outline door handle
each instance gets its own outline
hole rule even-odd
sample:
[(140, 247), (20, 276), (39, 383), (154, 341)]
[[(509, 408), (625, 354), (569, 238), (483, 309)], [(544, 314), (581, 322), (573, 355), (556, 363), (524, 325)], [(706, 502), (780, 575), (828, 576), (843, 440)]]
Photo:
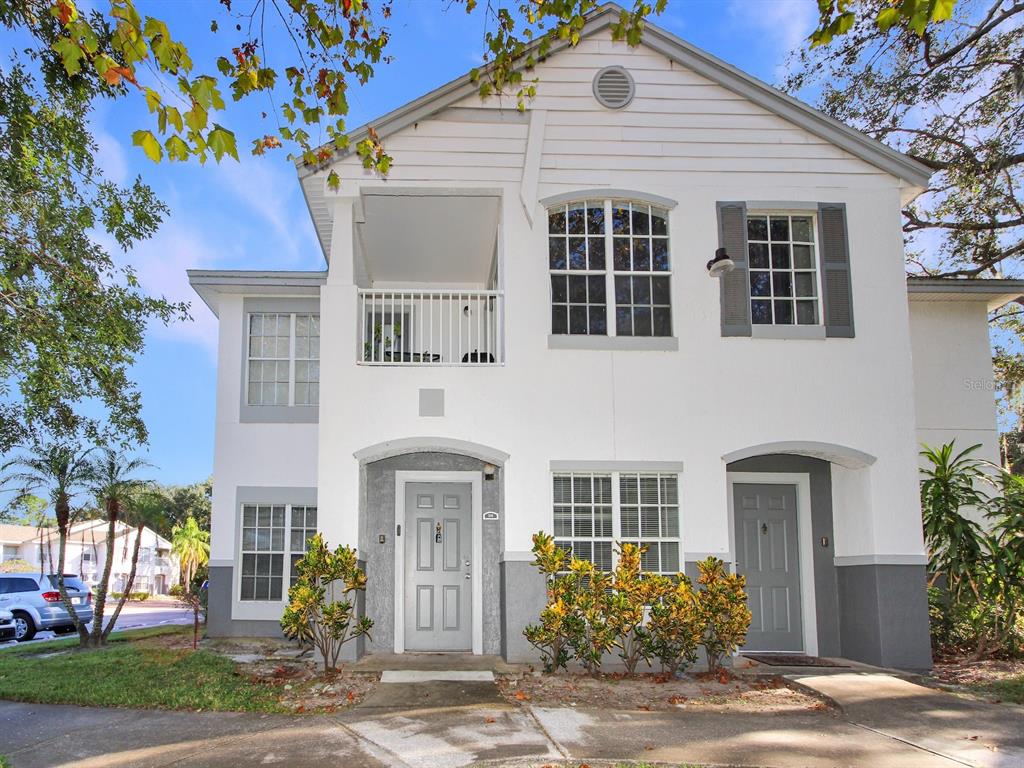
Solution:
[(466, 573), (464, 576), (465, 580), (466, 578), (467, 580), (472, 578), (472, 576), (470, 573)]

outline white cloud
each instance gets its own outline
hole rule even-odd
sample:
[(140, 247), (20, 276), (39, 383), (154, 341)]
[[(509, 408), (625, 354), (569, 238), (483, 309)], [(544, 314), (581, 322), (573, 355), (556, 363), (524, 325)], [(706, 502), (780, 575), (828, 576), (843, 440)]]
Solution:
[(97, 146), (97, 151), (95, 157), (97, 164), (102, 171), (106, 179), (120, 186), (125, 185), (129, 180), (128, 164), (123, 147), (111, 134), (94, 125), (93, 131)]
[(763, 0), (752, 2), (748, 0), (729, 0), (728, 13), (732, 23), (756, 32), (759, 38), (770, 50), (775, 64), (773, 74), (777, 82), (783, 81), (788, 73), (787, 59), (790, 53), (803, 45), (805, 40), (815, 27), (817, 21), (816, 4), (807, 0)]
[(297, 175), (289, 162), (284, 166), (270, 158), (258, 158), (243, 156), (240, 162), (226, 161), (212, 171), (216, 180), (235, 197), (257, 215), (249, 219), (239, 216), (240, 222), (251, 228), (248, 234), (260, 238), (264, 237), (259, 230), (269, 229), (277, 241), (276, 262), (272, 268), (286, 269), (309, 264), (311, 256), (315, 258), (320, 253), (305, 205), (302, 201)]

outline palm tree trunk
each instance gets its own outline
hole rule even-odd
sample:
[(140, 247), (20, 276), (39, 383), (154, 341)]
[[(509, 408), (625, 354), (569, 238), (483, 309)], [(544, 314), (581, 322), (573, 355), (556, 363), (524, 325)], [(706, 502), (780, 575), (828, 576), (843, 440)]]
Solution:
[(104, 644), (114, 626), (125, 603), (128, 599), (132, 591), (140, 549), (142, 534), (145, 525), (139, 524), (136, 529), (136, 535), (132, 553), (131, 565), (129, 575), (124, 589), (115, 610), (102, 634), (102, 640)]
[(93, 624), (90, 636), (90, 644), (94, 646), (102, 645), (106, 640), (103, 631), (103, 619), (111, 572), (114, 549), (114, 542), (119, 509), (119, 505), (116, 499), (108, 499), (107, 506), (109, 524), (106, 537), (106, 550), (104, 566), (101, 578), (97, 588), (96, 602), (94, 608)]
[(68, 595), (64, 580), (64, 575), (66, 559), (66, 547), (70, 524), (70, 507), (66, 495), (61, 494), (58, 498), (55, 508), (58, 531), (58, 567), (57, 572), (58, 590), (65, 608), (69, 614), (76, 630), (79, 634), (80, 645), (85, 647), (88, 643), (88, 629), (78, 618), (77, 613)]

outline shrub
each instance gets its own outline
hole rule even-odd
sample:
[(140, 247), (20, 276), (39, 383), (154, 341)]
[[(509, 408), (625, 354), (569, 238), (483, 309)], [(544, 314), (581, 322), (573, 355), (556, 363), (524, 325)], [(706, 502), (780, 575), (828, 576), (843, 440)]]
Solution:
[(696, 593), (696, 606), (703, 632), (701, 643), (705, 650), (710, 671), (715, 672), (720, 668), (722, 658), (735, 652), (744, 643), (752, 616), (746, 602), (745, 578), (740, 575), (727, 573), (724, 562), (713, 556), (697, 563), (699, 574), (698, 583), (703, 588)]
[(589, 561), (572, 558), (569, 565), (569, 577), (575, 580), (574, 596), (574, 611), (576, 619), (576, 631), (570, 635), (570, 642), (576, 658), (591, 675), (598, 675), (604, 655), (612, 649), (618, 633), (611, 619), (611, 596), (612, 579), (608, 574), (600, 571)]
[(649, 665), (652, 645), (648, 629), (644, 625), (647, 606), (657, 601), (666, 581), (654, 576), (643, 577), (641, 569), (641, 555), (646, 549), (630, 543), (624, 543), (619, 548), (618, 562), (614, 571), (612, 590), (607, 599), (609, 629), (613, 634), (613, 646), (619, 650), (618, 656), (623, 660), (627, 673), (633, 675), (641, 659)]
[[(366, 589), (366, 575), (358, 566), (356, 550), (348, 546), (339, 547), (333, 551), (328, 548), (321, 535), (317, 534), (309, 540), (307, 553), (297, 562), (298, 581), (289, 589), (288, 597), (289, 601), (280, 623), (286, 636), (311, 643), (322, 655), (325, 672), (336, 670), (341, 650), (345, 643), (364, 635), (368, 636), (373, 623), (368, 617), (357, 617), (353, 601), (348, 596), (354, 592)], [(341, 594), (338, 600), (339, 584)]]
[(578, 631), (578, 621), (575, 615), (575, 580), (563, 574), (568, 565), (569, 556), (566, 551), (556, 547), (552, 536), (539, 532), (533, 536), (533, 553), (535, 557), (533, 564), (545, 576), (547, 603), (540, 616), (540, 623), (528, 625), (524, 630), (524, 637), (540, 652), (544, 671), (550, 673), (567, 666), (572, 638)]
[[(133, 601), (146, 601), (151, 595), (147, 592), (136, 591), (128, 594), (128, 600)], [(120, 600), (124, 593), (116, 592), (111, 592), (109, 596), (115, 600)]]
[(675, 582), (665, 577), (655, 577), (663, 582), (658, 591), (659, 599), (652, 603), (646, 629), (650, 654), (660, 661), (663, 672), (674, 675), (692, 665), (697, 660), (697, 650), (704, 636), (704, 625), (697, 603), (697, 598), (690, 580), (684, 574), (678, 574)]
[(175, 584), (170, 587), (168, 591), (170, 596), (177, 597), (183, 597), (186, 593), (185, 587), (181, 584)]

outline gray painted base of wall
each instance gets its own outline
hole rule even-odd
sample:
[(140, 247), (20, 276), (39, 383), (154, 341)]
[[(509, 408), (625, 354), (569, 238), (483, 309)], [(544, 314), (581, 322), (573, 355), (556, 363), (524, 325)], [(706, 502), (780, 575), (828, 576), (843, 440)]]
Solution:
[(208, 603), (206, 630), (208, 637), (269, 637), (280, 638), (284, 636), (279, 622), (271, 620), (236, 620), (231, 618), (233, 571), (232, 566), (211, 566), (209, 570)]
[(926, 583), (926, 570), (924, 565), (864, 565), (838, 567), (840, 614), (841, 652), (844, 657), (881, 666), (910, 670), (926, 670), (932, 667)]
[(527, 625), (538, 621), (547, 599), (545, 579), (533, 565), (524, 561), (505, 561), (500, 564), (501, 604), (501, 619), (502, 639), (500, 651), (505, 660), (512, 663), (540, 663), (540, 653), (524, 638), (523, 631)]
[[(208, 602), (206, 633), (210, 637), (256, 637), (285, 638), (279, 621), (271, 620), (240, 620), (231, 618), (233, 573), (233, 568), (229, 566), (213, 566), (209, 567)], [(366, 645), (364, 637), (360, 637), (345, 644), (342, 648), (341, 661), (356, 661), (364, 654)], [(365, 615), (365, 593), (358, 593), (355, 599), (357, 616)], [(316, 654), (317, 663), (323, 658)], [(360, 567), (365, 568), (365, 563), (360, 561)]]

